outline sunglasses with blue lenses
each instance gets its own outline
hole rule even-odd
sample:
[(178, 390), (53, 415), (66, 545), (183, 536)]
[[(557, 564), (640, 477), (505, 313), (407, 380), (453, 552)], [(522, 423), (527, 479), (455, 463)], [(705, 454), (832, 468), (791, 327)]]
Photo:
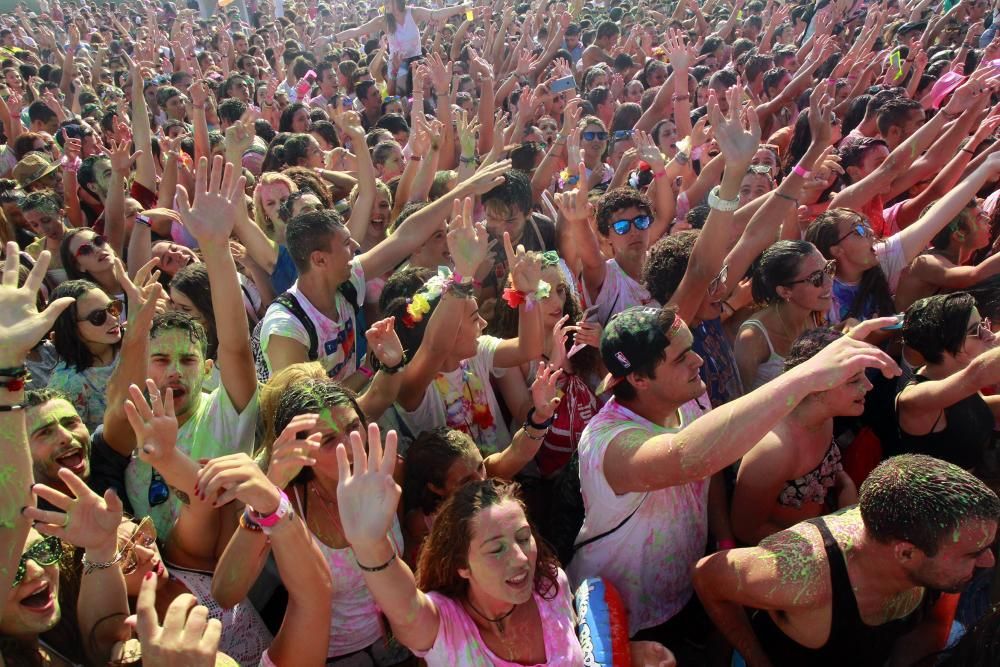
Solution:
[(605, 131), (585, 131), (581, 133), (581, 138), (585, 141), (607, 141), (608, 137), (608, 133)]
[(856, 234), (858, 236), (863, 239), (868, 238), (874, 238), (875, 234), (873, 229), (864, 223), (857, 223), (851, 227), (849, 231), (838, 239), (834, 245), (837, 245), (852, 235)]
[(652, 220), (650, 216), (646, 215), (639, 215), (632, 219), (622, 219), (611, 223), (610, 227), (614, 230), (616, 234), (623, 236), (627, 234), (633, 225), (636, 229), (640, 231), (646, 230), (650, 227)]
[(147, 499), (150, 507), (155, 507), (164, 503), (170, 498), (170, 489), (161, 475), (154, 469), (152, 473)]
[(62, 543), (58, 537), (50, 536), (35, 543), (21, 555), (14, 580), (11, 588), (17, 587), (23, 580), (26, 573), (28, 559), (32, 560), (41, 566), (50, 566), (57, 563), (62, 555)]
[(613, 133), (612, 138), (616, 141), (620, 141), (628, 139), (633, 137), (635, 130), (618, 130)]

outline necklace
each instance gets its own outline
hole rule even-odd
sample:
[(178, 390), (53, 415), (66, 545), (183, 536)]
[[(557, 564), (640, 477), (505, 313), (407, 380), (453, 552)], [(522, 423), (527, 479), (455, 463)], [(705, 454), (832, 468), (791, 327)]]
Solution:
[(505, 631), (503, 622), (514, 612), (518, 605), (513, 605), (510, 610), (495, 618), (491, 618), (476, 608), (471, 601), (471, 599), (467, 598), (466, 602), (470, 608), (479, 616), (486, 621), (493, 624), (496, 628), (498, 633), (502, 636), (504, 635)]
[(321, 490), (318, 483), (314, 482), (308, 486), (313, 489), (314, 493), (320, 502), (319, 504), (330, 519), (333, 528), (336, 533), (336, 540), (330, 538), (332, 536), (327, 536), (328, 541), (338, 542), (343, 533), (340, 520), (338, 514), (332, 511), (329, 506), (330, 502), (326, 496)]

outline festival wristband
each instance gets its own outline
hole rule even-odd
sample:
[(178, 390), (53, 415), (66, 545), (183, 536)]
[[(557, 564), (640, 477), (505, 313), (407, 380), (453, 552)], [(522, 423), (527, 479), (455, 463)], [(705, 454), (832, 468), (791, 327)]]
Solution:
[(797, 164), (792, 170), (792, 173), (804, 179), (807, 179), (811, 176), (812, 172)]
[(551, 415), (548, 419), (540, 423), (536, 423), (533, 418), (536, 411), (534, 407), (531, 407), (526, 417), (526, 425), (536, 430), (545, 430), (551, 427), (555, 419), (555, 414)]

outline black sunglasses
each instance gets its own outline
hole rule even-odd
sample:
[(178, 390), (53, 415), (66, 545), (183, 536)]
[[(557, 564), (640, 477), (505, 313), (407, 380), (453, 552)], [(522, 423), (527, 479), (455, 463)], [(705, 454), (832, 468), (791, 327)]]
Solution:
[(75, 253), (75, 257), (88, 256), (97, 250), (107, 246), (108, 242), (107, 238), (101, 235), (96, 235), (91, 242), (81, 245)]
[(124, 303), (120, 300), (116, 299), (111, 301), (103, 308), (91, 312), (77, 322), (82, 322), (86, 321), (95, 326), (103, 326), (107, 321), (109, 316), (117, 319), (123, 311)]
[(866, 224), (860, 222), (851, 226), (850, 230), (836, 241), (834, 245), (840, 244), (844, 240), (854, 234), (858, 235), (862, 239), (871, 237), (874, 238), (874, 230)]
[(21, 555), (14, 580), (11, 588), (17, 587), (23, 580), (26, 573), (28, 559), (35, 561), (40, 566), (49, 566), (58, 562), (62, 555), (62, 544), (59, 538), (54, 536), (49, 536), (35, 543)]
[(832, 278), (835, 276), (837, 263), (835, 259), (827, 260), (827, 262), (823, 269), (814, 272), (805, 278), (786, 283), (786, 287), (800, 283), (808, 283), (817, 288), (822, 287), (827, 277)]

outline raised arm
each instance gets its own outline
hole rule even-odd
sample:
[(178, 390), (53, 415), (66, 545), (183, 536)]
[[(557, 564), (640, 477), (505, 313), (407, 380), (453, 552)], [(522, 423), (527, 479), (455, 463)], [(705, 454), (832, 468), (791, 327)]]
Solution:
[[(370, 153), (365, 142), (365, 134), (359, 115), (344, 106), (344, 97), (338, 99), (338, 106), (332, 118), (339, 128), (350, 138), (353, 149), (356, 155), (358, 192), (358, 199), (352, 207), (351, 216), (346, 224), (351, 237), (359, 242), (363, 240), (367, 231), (376, 194), (375, 183), (375, 172)], [(365, 272), (365, 276), (375, 276), (379, 274)]]
[(355, 28), (346, 30), (336, 34), (335, 37), (336, 41), (342, 43), (348, 40), (368, 35), (376, 31), (384, 29), (385, 23), (384, 16), (380, 15)]
[(213, 162), (210, 182), (207, 158), (200, 160), (197, 171), (196, 192), (193, 206), (188, 205), (188, 192), (181, 186), (177, 187), (179, 209), (184, 225), (199, 243), (212, 286), (211, 297), (215, 312), (218, 341), (218, 360), (222, 383), (236, 410), (241, 413), (254, 398), (257, 390), (256, 372), (249, 344), (249, 329), (236, 267), (229, 245), (229, 239), (236, 215), (236, 207), (243, 206), (244, 176), (235, 177), (237, 171), (220, 156), (216, 156)]
[[(18, 287), (19, 250), (17, 244), (12, 241), (7, 243), (0, 290), (0, 335), (5, 343), (0, 348), (0, 368), (24, 368), (27, 355), (49, 331), (60, 314), (74, 302), (72, 298), (64, 297), (53, 302), (41, 313), (37, 311), (37, 296), (51, 259), (49, 251), (42, 252), (22, 287)], [(7, 481), (0, 489), (0, 590), (10, 591), (32, 521), (20, 509), (36, 504), (32, 493), (33, 469), (23, 409), (0, 410), (0, 444), (3, 448)], [(24, 389), (12, 390), (5, 383), (0, 389), (0, 406), (24, 406)], [(0, 608), (0, 621), (3, 614)]]
[[(711, 411), (680, 432), (637, 441), (636, 432), (626, 433), (614, 439), (605, 456), (603, 469), (611, 487), (618, 494), (670, 487), (708, 478), (743, 455), (809, 394), (843, 384), (851, 377), (869, 367), (879, 368), (888, 378), (899, 374), (898, 366), (890, 357), (876, 347), (860, 341), (869, 334), (895, 320), (891, 318), (880, 318), (867, 321), (830, 345), (808, 361), (736, 400)], [(642, 392), (642, 384), (650, 379), (629, 378)]]
[(585, 173), (585, 164), (581, 161), (578, 166), (580, 176), (575, 190), (556, 194), (555, 203), (567, 224), (571, 226), (572, 233), (566, 236), (573, 239), (574, 250), (582, 263), (582, 276), (591, 299), (596, 298), (605, 280), (607, 268), (595, 230), (590, 220), (593, 208), (588, 199), (589, 190)]
[(153, 193), (157, 191), (156, 171), (152, 146), (152, 135), (147, 107), (143, 92), (143, 81), (140, 69), (134, 61), (123, 51), (122, 55), (129, 68), (129, 74), (131, 90), (131, 126), (133, 137), (133, 141), (137, 156), (136, 160), (135, 181)]
[(427, 651), (433, 646), (440, 627), (439, 612), (431, 599), (417, 588), (413, 573), (396, 552), (392, 543), (387, 537), (396, 513), (401, 490), (392, 477), (396, 456), (396, 432), (390, 431), (386, 437), (384, 454), (380, 430), (376, 424), (370, 424), (368, 434), (368, 451), (367, 455), (358, 432), (350, 434), (353, 459), (353, 468), (344, 444), (337, 444), (337, 454), (339, 478), (337, 492), (342, 527), (362, 570), (367, 587), (389, 621), (394, 635), (403, 645), (415, 651)]

